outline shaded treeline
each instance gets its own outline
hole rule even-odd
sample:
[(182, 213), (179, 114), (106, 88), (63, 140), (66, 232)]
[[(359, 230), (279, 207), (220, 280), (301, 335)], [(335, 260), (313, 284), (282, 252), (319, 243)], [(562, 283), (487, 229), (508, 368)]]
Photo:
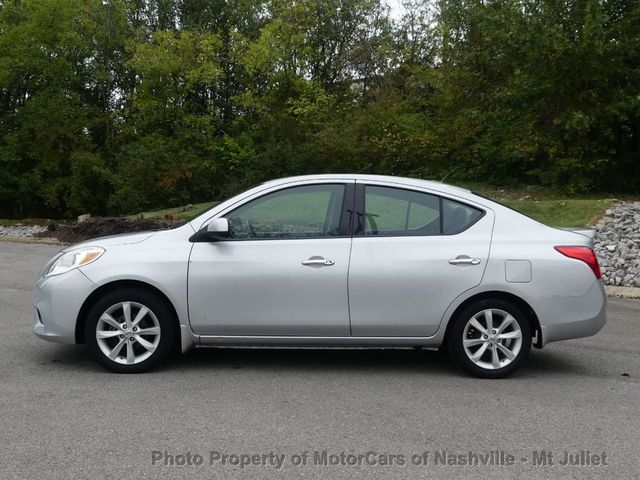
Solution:
[(582, 192), (599, 190), (613, 192), (640, 191), (640, 3), (636, 0), (411, 0), (392, 12), (380, 0), (0, 0), (0, 216), (61, 216), (82, 212), (117, 213), (213, 199), (269, 178), (316, 172), (364, 172), (439, 178), (455, 168), (455, 178), (500, 183), (527, 182)]

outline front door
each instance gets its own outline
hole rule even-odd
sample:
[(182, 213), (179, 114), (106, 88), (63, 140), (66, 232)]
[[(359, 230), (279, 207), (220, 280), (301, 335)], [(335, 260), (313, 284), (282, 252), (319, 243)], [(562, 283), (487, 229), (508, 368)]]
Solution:
[(349, 233), (349, 217), (344, 204), (353, 200), (353, 184), (334, 183), (299, 185), (265, 193), (222, 215), (229, 220), (230, 239), (209, 243), (195, 243), (190, 257), (188, 287), (190, 323), (195, 333), (203, 335), (271, 335), (349, 336), (349, 315), (347, 284), (351, 239)]
[(352, 336), (431, 336), (437, 331), (445, 311), (457, 296), (480, 283), (488, 259), (493, 223), (492, 213), (456, 200), (420, 191), (369, 184), (358, 186), (358, 217), (361, 221), (353, 240), (349, 280)]

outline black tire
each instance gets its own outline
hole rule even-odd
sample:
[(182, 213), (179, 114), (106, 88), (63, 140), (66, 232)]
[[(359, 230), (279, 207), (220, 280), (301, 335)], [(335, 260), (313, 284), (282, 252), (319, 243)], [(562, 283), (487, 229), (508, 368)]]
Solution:
[[(96, 302), (90, 310), (85, 323), (85, 340), (88, 347), (99, 363), (108, 370), (118, 373), (142, 373), (156, 368), (169, 354), (174, 341), (176, 323), (172, 313), (163, 301), (151, 292), (142, 289), (130, 288), (125, 288), (110, 292)], [(160, 336), (158, 344), (151, 355), (138, 363), (128, 364), (120, 363), (111, 359), (101, 350), (96, 337), (96, 331), (100, 317), (111, 307), (121, 302), (133, 302), (147, 307), (156, 318), (160, 329)], [(131, 347), (125, 342), (122, 349), (125, 353), (129, 347), (144, 353), (141, 345)], [(114, 342), (119, 342), (118, 338), (114, 337)], [(133, 341), (132, 345), (137, 342)]]
[[(453, 323), (447, 337), (447, 345), (449, 353), (455, 364), (462, 368), (468, 373), (476, 377), (491, 379), (503, 378), (511, 374), (521, 367), (526, 360), (531, 350), (532, 338), (531, 328), (526, 314), (516, 305), (508, 301), (500, 299), (485, 299), (472, 304), (463, 309), (452, 321)], [(463, 345), (463, 340), (467, 323), (471, 318), (488, 309), (493, 309), (505, 312), (513, 317), (521, 332), (521, 342), (518, 352), (510, 362), (502, 367), (490, 369), (473, 362), (467, 354)], [(467, 332), (467, 339), (484, 338), (482, 333), (471, 327)], [(481, 363), (489, 363), (493, 351), (487, 348), (481, 356)], [(507, 362), (508, 358), (500, 349), (496, 348), (500, 353), (501, 360)], [(515, 325), (504, 329), (506, 333), (510, 329), (516, 329)], [(480, 349), (481, 344), (476, 351), (471, 351), (472, 355)], [(500, 342), (506, 342), (502, 338)], [(480, 322), (481, 326), (485, 326)]]

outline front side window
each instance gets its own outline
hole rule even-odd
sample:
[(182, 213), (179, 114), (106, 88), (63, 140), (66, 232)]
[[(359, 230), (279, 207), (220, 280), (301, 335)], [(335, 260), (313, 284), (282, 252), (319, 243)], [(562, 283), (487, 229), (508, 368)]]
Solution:
[(345, 186), (340, 184), (319, 184), (294, 187), (267, 194), (243, 205), (225, 216), (229, 223), (230, 238), (238, 239), (268, 239), (289, 238), (328, 237), (340, 235), (339, 229)]
[(431, 235), (440, 233), (440, 216), (439, 197), (419, 192), (394, 188), (371, 186), (365, 186), (365, 235)]

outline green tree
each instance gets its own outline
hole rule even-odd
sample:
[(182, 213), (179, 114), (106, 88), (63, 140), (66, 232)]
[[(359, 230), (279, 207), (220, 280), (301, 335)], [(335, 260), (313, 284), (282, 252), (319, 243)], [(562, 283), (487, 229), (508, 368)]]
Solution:
[(220, 197), (270, 177), (317, 172), (348, 171), (440, 178), (455, 169), (455, 177), (498, 183), (529, 182), (576, 191), (640, 191), (640, 3), (633, 0), (402, 0), (400, 13), (391, 17), (383, 0), (0, 0), (0, 216), (67, 216), (88, 211), (95, 214), (126, 212)]
[[(2, 6), (0, 16), (0, 94), (2, 109), (0, 113), (0, 169), (1, 173), (0, 201), (2, 214), (20, 216), (36, 214), (65, 214), (87, 208), (94, 208), (99, 212), (103, 204), (93, 201), (91, 196), (77, 192), (108, 186), (109, 176), (89, 132), (95, 123), (99, 109), (91, 97), (91, 85), (94, 80), (93, 66), (85, 60), (94, 56), (91, 14), (99, 9), (99, 2), (90, 0), (49, 0), (45, 2), (30, 1), (9, 3)], [(90, 169), (95, 175), (88, 184), (84, 168)]]

